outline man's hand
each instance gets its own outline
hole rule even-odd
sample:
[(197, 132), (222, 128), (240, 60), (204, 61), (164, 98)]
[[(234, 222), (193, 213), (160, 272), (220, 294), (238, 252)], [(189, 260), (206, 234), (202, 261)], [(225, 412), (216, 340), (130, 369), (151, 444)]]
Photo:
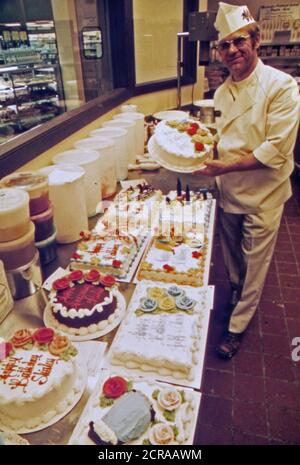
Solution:
[(231, 164), (218, 160), (211, 160), (213, 161), (208, 161), (204, 162), (205, 168), (201, 170), (194, 171), (195, 174), (200, 174), (208, 176), (218, 176), (226, 173), (232, 170), (230, 168)]
[(194, 171), (193, 173), (198, 174), (209, 176), (217, 176), (225, 174), (231, 172), (239, 171), (254, 170), (263, 168), (267, 168), (267, 166), (258, 161), (253, 154), (251, 154), (242, 157), (238, 160), (233, 162), (226, 162), (219, 160), (213, 160), (204, 162), (205, 168), (201, 170)]

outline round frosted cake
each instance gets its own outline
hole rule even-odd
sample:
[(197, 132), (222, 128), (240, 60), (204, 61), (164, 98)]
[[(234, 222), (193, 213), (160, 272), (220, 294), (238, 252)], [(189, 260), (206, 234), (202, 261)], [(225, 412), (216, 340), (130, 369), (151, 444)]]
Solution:
[(76, 357), (77, 351), (67, 337), (59, 335), (52, 328), (41, 328), (36, 330), (24, 329), (18, 330), (9, 341), (0, 343), (0, 419), (2, 424), (14, 431), (22, 432), (27, 429), (41, 429), (58, 415), (65, 413), (73, 406), (77, 395), (81, 391), (82, 378), (77, 369)]
[(51, 311), (54, 323), (54, 326), (69, 334), (83, 336), (87, 334), (103, 330), (120, 315), (118, 293), (114, 277), (110, 275), (101, 275), (97, 270), (93, 269), (85, 273), (80, 270), (76, 270), (53, 282), (52, 286), (52, 290), (49, 295)]
[(154, 136), (156, 144), (161, 151), (161, 155), (167, 164), (171, 165), (178, 168), (186, 168), (191, 169), (195, 166), (195, 170), (208, 158), (212, 156), (213, 143), (214, 141), (213, 136), (207, 128), (198, 122), (191, 120), (169, 120), (162, 121), (157, 125)]

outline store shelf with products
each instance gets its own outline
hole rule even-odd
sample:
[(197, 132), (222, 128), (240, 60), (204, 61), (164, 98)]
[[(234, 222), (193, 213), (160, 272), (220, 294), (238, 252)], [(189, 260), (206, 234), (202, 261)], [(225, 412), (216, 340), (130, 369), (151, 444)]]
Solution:
[(4, 142), (12, 137), (56, 116), (65, 111), (63, 94), (59, 76), (59, 70), (57, 65), (47, 65), (33, 64), (29, 65), (28, 63), (9, 67), (0, 66), (0, 143)]

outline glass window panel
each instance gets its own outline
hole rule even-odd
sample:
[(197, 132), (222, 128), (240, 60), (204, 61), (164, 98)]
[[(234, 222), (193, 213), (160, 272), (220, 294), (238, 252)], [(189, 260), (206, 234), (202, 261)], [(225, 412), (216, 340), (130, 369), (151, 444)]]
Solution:
[(134, 34), (135, 62), (136, 84), (168, 79), (176, 77), (177, 71), (177, 33), (182, 32), (183, 16), (183, 0), (160, 0), (159, 2), (151, 0), (133, 0)]

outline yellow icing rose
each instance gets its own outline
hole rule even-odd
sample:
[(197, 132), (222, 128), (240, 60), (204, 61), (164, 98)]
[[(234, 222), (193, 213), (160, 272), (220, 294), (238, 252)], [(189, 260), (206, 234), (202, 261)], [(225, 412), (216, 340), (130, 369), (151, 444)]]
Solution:
[(164, 311), (169, 311), (175, 308), (175, 303), (174, 299), (170, 296), (166, 297), (165, 297), (159, 300), (159, 308)]
[(174, 432), (171, 426), (167, 424), (161, 423), (156, 423), (151, 429), (149, 433), (149, 439), (152, 445), (166, 445), (172, 443), (174, 440)]
[(171, 411), (176, 409), (181, 405), (182, 399), (180, 394), (176, 388), (167, 388), (159, 392), (158, 399), (157, 398), (158, 403), (162, 408), (166, 410)]
[(56, 335), (53, 339), (49, 346), (49, 350), (52, 355), (57, 355), (57, 356), (66, 351), (70, 346), (70, 340), (65, 336)]
[(159, 299), (165, 296), (166, 294), (166, 293), (165, 289), (157, 287), (152, 287), (154, 288), (149, 288), (147, 291), (148, 296), (153, 299)]

